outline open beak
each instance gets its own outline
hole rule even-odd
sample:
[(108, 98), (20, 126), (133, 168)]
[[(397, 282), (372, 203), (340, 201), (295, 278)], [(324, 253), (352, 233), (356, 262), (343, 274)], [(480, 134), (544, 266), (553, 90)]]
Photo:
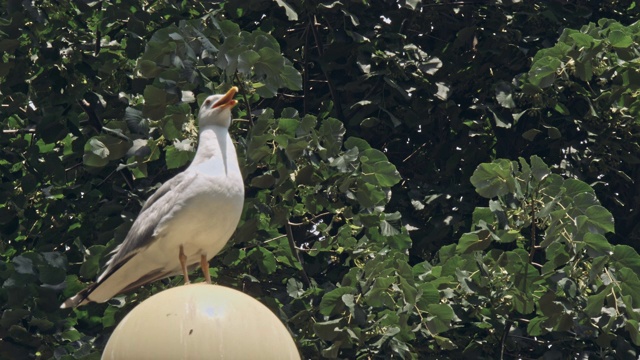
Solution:
[(227, 107), (232, 108), (237, 104), (237, 101), (233, 99), (233, 98), (238, 91), (238, 87), (234, 86), (229, 89), (229, 90), (222, 98), (213, 104), (212, 109), (219, 108), (223, 108)]

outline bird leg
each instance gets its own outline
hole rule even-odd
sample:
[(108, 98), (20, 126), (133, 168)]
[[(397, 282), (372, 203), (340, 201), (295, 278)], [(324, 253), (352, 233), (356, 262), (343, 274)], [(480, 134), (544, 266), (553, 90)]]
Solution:
[(206, 255), (202, 254), (201, 257), (201, 268), (203, 272), (206, 282), (206, 283), (210, 284), (212, 283), (210, 274), (209, 269), (209, 264), (207, 260)]
[(186, 261), (188, 257), (184, 254), (183, 245), (180, 245), (180, 249), (179, 258), (184, 278), (184, 284), (190, 284), (190, 282), (188, 274)]

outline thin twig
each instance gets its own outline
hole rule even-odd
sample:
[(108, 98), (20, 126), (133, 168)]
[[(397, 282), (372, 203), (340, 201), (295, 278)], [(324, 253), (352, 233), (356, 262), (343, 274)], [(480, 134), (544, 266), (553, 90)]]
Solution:
[(308, 110), (307, 108), (308, 104), (307, 99), (308, 95), (309, 81), (308, 70), (309, 72), (309, 64), (308, 57), (309, 49), (308, 51), (309, 43), (309, 27), (313, 25), (309, 24), (305, 29), (304, 33), (305, 41), (303, 57), (303, 95), (304, 93), (303, 100), (303, 116), (307, 114)]
[[(127, 184), (128, 185), (130, 190), (134, 189), (134, 185), (131, 183), (131, 179), (130, 179), (122, 172), (125, 170), (121, 171), (120, 172), (120, 173), (124, 180)], [(127, 170), (127, 174), (131, 174), (128, 172)]]
[(71, 171), (71, 170), (75, 169), (75, 168), (83, 165), (82, 163), (78, 163), (76, 164), (75, 164), (70, 167), (65, 169), (65, 172)]
[(512, 321), (511, 320), (507, 320), (505, 324), (505, 328), (501, 338), (501, 340), (500, 359), (503, 360), (504, 358), (504, 353), (506, 340), (509, 332), (512, 325)]
[(293, 236), (292, 227), (291, 229), (291, 225), (288, 221), (285, 225), (285, 227), (289, 244), (290, 247), (292, 252), (295, 256), (301, 266), (301, 272), (305, 281), (309, 287), (310, 285), (311, 287), (311, 282), (309, 278), (304, 269), (304, 265), (297, 249), (295, 245), (295, 240)]
[(36, 129), (32, 128), (29, 128), (25, 129), (11, 129), (3, 130), (3, 134), (13, 134), (20, 133), (18, 134), (27, 133), (35, 133), (36, 131)]
[(526, 295), (527, 293), (529, 264), (533, 263), (535, 253), (536, 249), (536, 220), (535, 203), (538, 191), (537, 188), (532, 197), (531, 202), (531, 229), (530, 250), (528, 262), (525, 266), (524, 281), (524, 289), (523, 291)]
[(407, 161), (416, 154), (423, 148), (428, 144), (424, 143), (423, 143), (413, 152), (403, 160), (402, 161), (403, 163)]
[[(319, 62), (320, 68), (324, 76), (327, 80), (328, 85), (331, 97), (335, 105), (337, 116), (341, 121), (345, 121), (344, 114), (342, 110), (341, 102), (338, 96), (335, 88), (323, 64)], [(311, 27), (319, 57), (321, 60), (323, 57), (324, 51), (321, 43), (319, 37), (316, 27), (316, 18), (310, 16), (309, 19), (311, 23)]]
[(252, 112), (251, 105), (248, 100), (246, 94), (246, 90), (242, 82), (239, 77), (238, 73), (236, 70), (235, 75), (236, 79), (240, 88), (244, 101), (247, 107), (248, 114), (247, 114), (250, 125), (250, 127), (253, 127)]
[(272, 238), (260, 243), (253, 244), (247, 245), (249, 246), (242, 247), (242, 250), (246, 250), (259, 246), (269, 243), (282, 238), (287, 237), (287, 235), (279, 235), (279, 236)]
[(332, 213), (330, 212), (326, 212), (316, 215), (310, 219), (306, 221), (308, 221), (308, 222), (296, 223), (288, 222), (289, 225), (298, 226), (306, 225), (309, 222), (312, 222), (312, 224), (314, 220), (320, 217), (322, 217), (326, 215), (330, 215)]
[(78, 103), (87, 115), (90, 124), (98, 134), (102, 131), (102, 124), (100, 120), (97, 116), (92, 106), (89, 102), (84, 99), (80, 100), (78, 100)]

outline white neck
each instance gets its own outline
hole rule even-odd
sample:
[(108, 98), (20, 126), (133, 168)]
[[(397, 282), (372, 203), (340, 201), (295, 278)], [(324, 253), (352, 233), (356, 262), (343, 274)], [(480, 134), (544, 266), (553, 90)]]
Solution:
[(204, 174), (214, 176), (237, 177), (241, 177), (235, 148), (232, 140), (228, 132), (228, 128), (216, 125), (207, 125), (199, 129), (200, 133), (198, 147), (194, 159), (189, 168)]

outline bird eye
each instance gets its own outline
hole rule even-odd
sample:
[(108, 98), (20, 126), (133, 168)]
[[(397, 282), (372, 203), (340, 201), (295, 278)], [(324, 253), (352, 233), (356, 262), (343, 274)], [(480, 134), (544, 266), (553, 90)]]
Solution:
[(211, 102), (211, 100), (207, 99), (204, 103), (205, 105), (209, 105)]

